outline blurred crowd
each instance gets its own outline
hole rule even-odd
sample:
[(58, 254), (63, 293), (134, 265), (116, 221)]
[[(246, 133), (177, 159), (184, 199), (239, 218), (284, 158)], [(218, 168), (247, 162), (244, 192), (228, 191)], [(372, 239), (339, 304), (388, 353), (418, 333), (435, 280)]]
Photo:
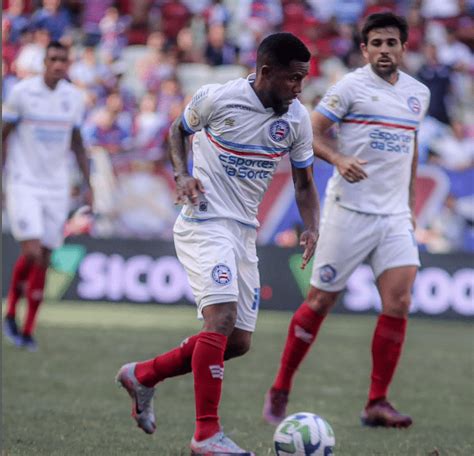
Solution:
[[(50, 40), (58, 40), (72, 47), (69, 80), (83, 90), (87, 106), (83, 135), (91, 155), (94, 187), (98, 188), (96, 205), (97, 219), (95, 235), (169, 239), (178, 208), (174, 205), (172, 176), (167, 158), (167, 133), (170, 125), (200, 85), (245, 76), (254, 69), (257, 45), (266, 35), (275, 31), (289, 31), (301, 38), (312, 52), (310, 72), (301, 100), (311, 110), (329, 86), (349, 71), (364, 64), (359, 51), (359, 25), (371, 13), (391, 10), (407, 18), (411, 30), (403, 69), (430, 87), (432, 96), (428, 116), (419, 133), (420, 162), (443, 176), (437, 184), (442, 190), (437, 207), (418, 229), (418, 238), (431, 252), (474, 250), (474, 83), (474, 39), (474, 0), (333, 0), (29, 0), (4, 0), (3, 5), (2, 30), (2, 96), (6, 96), (16, 81), (42, 72), (45, 49)], [(80, 205), (81, 189), (79, 173), (73, 172), (72, 192), (74, 204)], [(292, 238), (276, 234), (273, 240)], [(318, 161), (315, 168), (329, 166)]]

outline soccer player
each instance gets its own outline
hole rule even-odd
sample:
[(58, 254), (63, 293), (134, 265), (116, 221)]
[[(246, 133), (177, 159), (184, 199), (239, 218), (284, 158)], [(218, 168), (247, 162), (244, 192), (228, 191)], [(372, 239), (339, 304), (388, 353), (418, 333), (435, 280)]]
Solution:
[[(405, 20), (389, 12), (370, 15), (363, 26), (361, 49), (367, 65), (347, 75), (328, 91), (312, 114), (315, 154), (335, 166), (334, 174), (328, 183), (320, 237), (315, 256), (310, 288), (305, 302), (298, 308), (291, 321), (278, 372), (271, 388), (266, 395), (263, 414), (265, 420), (275, 425), (285, 417), (288, 398), (295, 372), (314, 341), (321, 325), (353, 271), (367, 258), (372, 268), (382, 303), (382, 312), (378, 318), (372, 342), (372, 371), (368, 400), (360, 418), (365, 425), (392, 427), (408, 427), (413, 423), (411, 418), (398, 412), (387, 400), (388, 389), (397, 366), (404, 342), (412, 288), (419, 263), (418, 249), (414, 237), (414, 187), (418, 157), (416, 132), (429, 104), (429, 90), (422, 84), (398, 69), (408, 37), (408, 28)], [(324, 133), (335, 123), (339, 124), (338, 149), (331, 148), (324, 139)]]
[[(212, 84), (204, 86), (196, 93), (180, 118), (172, 124), (170, 137), (171, 155), (177, 188), (177, 198), (184, 206), (174, 228), (174, 237), (177, 254), (187, 273), (203, 323), (202, 331), (188, 338), (177, 348), (148, 361), (126, 364), (119, 371), (117, 380), (129, 393), (133, 401), (132, 416), (147, 434), (156, 431), (152, 400), (156, 384), (168, 378), (193, 371), (196, 415), (196, 428), (191, 443), (192, 454), (201, 454), (253, 454), (240, 448), (221, 431), (218, 410), (224, 374), (224, 360), (243, 355), (249, 350), (258, 312), (260, 287), (256, 247), (257, 209), (279, 161), (286, 155), (290, 157), (295, 186), (296, 199), (306, 230), (302, 233), (300, 242), (304, 249), (302, 264), (303, 269), (313, 255), (318, 236), (319, 216), (319, 200), (312, 176), (312, 133), (309, 114), (296, 98), (301, 91), (302, 82), (308, 71), (310, 54), (304, 44), (291, 33), (276, 33), (265, 38), (258, 47), (256, 74), (220, 85)], [(192, 175), (188, 174), (186, 137), (193, 135), (194, 168)]]
[[(3, 141), (9, 139), (2, 158), (2, 164), (6, 164), (6, 197), (7, 211), (13, 235), (20, 242), (21, 253), (14, 266), (4, 322), (4, 334), (10, 341), (31, 351), (38, 349), (33, 335), (37, 313), (42, 300), (46, 274), (52, 250), (60, 246), (63, 240), (63, 226), (69, 210), (69, 183), (68, 160), (69, 149), (73, 150), (87, 186), (87, 204), (91, 203), (92, 195), (89, 182), (89, 167), (79, 128), (81, 124), (84, 110), (83, 96), (73, 85), (64, 80), (69, 62), (68, 49), (58, 42), (51, 42), (46, 50), (44, 74), (20, 82), (14, 86), (3, 107), (3, 118), (2, 135)], [(24, 291), (28, 305), (23, 328), (20, 334), (16, 321), (16, 307)]]

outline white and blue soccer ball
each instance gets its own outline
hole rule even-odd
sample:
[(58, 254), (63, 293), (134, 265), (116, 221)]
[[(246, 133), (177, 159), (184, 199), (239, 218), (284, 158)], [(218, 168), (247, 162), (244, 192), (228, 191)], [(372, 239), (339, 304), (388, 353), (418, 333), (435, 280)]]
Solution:
[(327, 421), (321, 417), (311, 413), (301, 412), (286, 417), (278, 426), (274, 434), (274, 445), (276, 456), (324, 456), (333, 455), (333, 449), (335, 445), (335, 436), (331, 427)]

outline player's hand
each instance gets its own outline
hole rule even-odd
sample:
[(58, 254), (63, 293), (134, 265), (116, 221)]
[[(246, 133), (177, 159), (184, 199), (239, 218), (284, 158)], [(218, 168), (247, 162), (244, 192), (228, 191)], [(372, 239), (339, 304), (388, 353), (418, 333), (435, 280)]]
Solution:
[(305, 269), (308, 263), (311, 259), (313, 257), (319, 236), (319, 232), (315, 231), (305, 230), (300, 237), (300, 246), (304, 247), (304, 251), (302, 256), (302, 260), (301, 269)]
[(188, 200), (194, 205), (198, 205), (198, 199), (199, 193), (204, 194), (205, 192), (204, 188), (200, 180), (188, 175), (179, 175), (176, 179), (176, 191), (177, 193), (176, 204), (185, 204)]
[(367, 178), (368, 176), (364, 170), (362, 166), (368, 163), (366, 160), (362, 160), (355, 157), (347, 156), (342, 156), (335, 164), (339, 172), (344, 179), (350, 183), (355, 183)]

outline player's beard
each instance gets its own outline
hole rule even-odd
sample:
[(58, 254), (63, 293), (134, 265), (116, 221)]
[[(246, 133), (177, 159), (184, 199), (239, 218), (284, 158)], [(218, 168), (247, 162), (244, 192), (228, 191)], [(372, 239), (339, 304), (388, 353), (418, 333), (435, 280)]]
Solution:
[(391, 75), (396, 73), (398, 69), (398, 65), (392, 61), (390, 61), (390, 64), (384, 65), (379, 65), (379, 62), (375, 62), (375, 64), (372, 64), (372, 68), (374, 72), (382, 78), (384, 79), (388, 79)]

